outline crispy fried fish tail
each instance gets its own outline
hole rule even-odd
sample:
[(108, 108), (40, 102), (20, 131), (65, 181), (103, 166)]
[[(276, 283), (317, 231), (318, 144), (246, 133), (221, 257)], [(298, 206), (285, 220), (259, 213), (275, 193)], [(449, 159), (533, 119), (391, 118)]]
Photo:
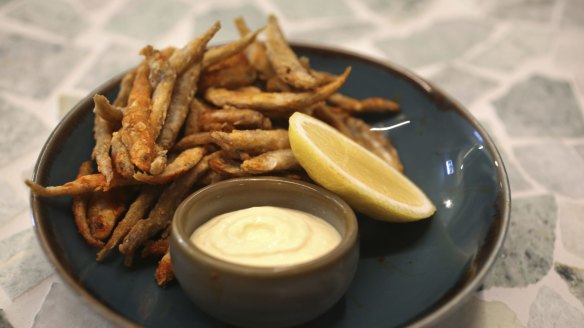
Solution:
[[(245, 54), (248, 60), (252, 66), (256, 69), (259, 74), (260, 78), (264, 80), (268, 80), (276, 74), (270, 62), (269, 62), (265, 45), (257, 39), (245, 49)], [(235, 24), (238, 30), (241, 37), (244, 37), (249, 34), (252, 33), (242, 16), (235, 19)]]
[(200, 36), (190, 42), (184, 47), (175, 51), (169, 60), (172, 66), (179, 75), (181, 74), (191, 65), (198, 55), (203, 53), (208, 43), (214, 35), (218, 32), (221, 27), (220, 21), (217, 21), (204, 33)]
[(240, 16), (238, 16), (234, 21), (234, 23), (241, 37), (242, 37), (252, 32), (251, 30), (245, 21), (244, 17)]
[(239, 39), (235, 41), (222, 46), (209, 49), (204, 55), (202, 67), (205, 69), (215, 64), (236, 54), (241, 52), (249, 46), (255, 40), (257, 36), (263, 29), (262, 27), (254, 32), (246, 35)]
[(266, 30), (266, 42), (267, 54), (270, 61), (279, 78), (289, 84), (299, 89), (308, 90), (315, 88), (317, 85), (317, 81), (300, 63), (296, 55), (287, 43), (280, 28), (276, 16), (270, 15), (268, 19), (268, 24)]
[[(88, 244), (93, 247), (103, 247), (103, 242), (94, 238), (91, 233), (88, 222), (87, 215), (87, 210), (89, 199), (89, 195), (78, 195), (73, 197), (72, 210), (76, 226), (80, 234), (87, 243)], [(91, 161), (86, 161), (81, 164), (77, 177), (78, 178), (88, 175), (93, 173), (93, 170)]]
[(168, 248), (165, 254), (160, 261), (156, 269), (155, 274), (155, 278), (158, 286), (163, 287), (167, 286), (175, 278), (173, 269), (171, 261), (170, 248)]

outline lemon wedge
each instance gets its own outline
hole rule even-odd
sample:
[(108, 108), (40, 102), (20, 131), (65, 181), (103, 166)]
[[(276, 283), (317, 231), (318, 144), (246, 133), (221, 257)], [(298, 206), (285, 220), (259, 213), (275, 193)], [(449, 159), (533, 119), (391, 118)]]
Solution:
[(296, 111), (289, 119), (289, 137), (292, 150), (301, 165), (312, 179), (327, 189), (339, 195), (355, 209), (376, 219), (395, 222), (405, 222), (414, 221), (430, 217), (437, 210), (431, 200), (411, 181), (407, 177), (367, 150), (322, 121)]

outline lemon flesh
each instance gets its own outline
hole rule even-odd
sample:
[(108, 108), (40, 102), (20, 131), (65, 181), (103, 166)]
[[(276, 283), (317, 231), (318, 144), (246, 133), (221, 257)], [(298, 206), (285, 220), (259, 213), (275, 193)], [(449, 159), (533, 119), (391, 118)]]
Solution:
[(332, 191), (340, 196), (355, 209), (376, 219), (395, 222), (405, 222), (414, 221), (430, 217), (437, 210), (430, 199), (411, 181), (407, 177), (367, 150), (322, 121), (296, 111), (289, 119), (289, 137), (292, 150), (301, 165), (312, 179), (327, 189)]

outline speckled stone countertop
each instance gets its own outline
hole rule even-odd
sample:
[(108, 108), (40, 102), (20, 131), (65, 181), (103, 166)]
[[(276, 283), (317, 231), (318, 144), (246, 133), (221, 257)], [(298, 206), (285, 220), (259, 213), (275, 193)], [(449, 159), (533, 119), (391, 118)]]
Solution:
[(458, 312), (438, 325), (445, 327), (584, 327), (584, 93), (584, 0), (474, 0), (460, 1), (438, 0), (287, 0), (199, 1), (175, 0), (70, 0), (32, 1), (0, 0), (0, 204), (0, 327), (100, 327), (110, 325), (77, 299), (57, 276), (38, 245), (31, 224), (31, 213), (23, 180), (30, 176), (40, 148), (61, 117), (82, 97), (105, 80), (137, 62), (136, 52), (146, 43), (162, 46), (183, 44), (218, 18), (226, 24), (214, 42), (235, 38), (235, 29), (229, 24), (235, 16), (242, 15), (254, 26), (262, 25), (268, 12), (277, 14), (289, 38), (333, 45), (398, 63), (433, 81), (468, 107), (495, 139), (504, 158), (512, 187), (512, 219), (504, 249), (480, 292)]

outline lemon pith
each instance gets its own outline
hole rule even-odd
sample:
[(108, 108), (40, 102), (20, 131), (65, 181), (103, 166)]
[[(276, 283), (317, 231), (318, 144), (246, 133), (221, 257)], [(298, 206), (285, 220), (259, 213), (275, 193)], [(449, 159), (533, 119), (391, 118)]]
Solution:
[(325, 123), (302, 113), (295, 113), (290, 117), (289, 134), (292, 150), (301, 165), (312, 179), (326, 188), (338, 194), (356, 209), (374, 218), (387, 221), (401, 222), (419, 220), (431, 216), (435, 211), (435, 207), (425, 194), (412, 182), (406, 177), (373, 154)]

